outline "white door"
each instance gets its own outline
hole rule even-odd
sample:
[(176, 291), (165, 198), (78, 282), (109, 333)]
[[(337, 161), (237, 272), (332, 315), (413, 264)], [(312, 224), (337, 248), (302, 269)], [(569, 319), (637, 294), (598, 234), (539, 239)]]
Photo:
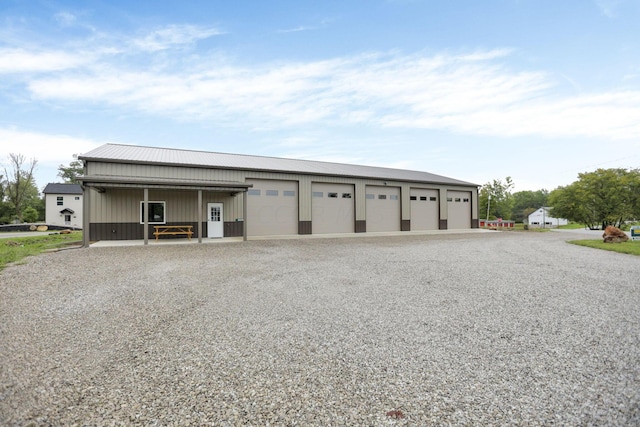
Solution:
[(208, 215), (207, 232), (208, 238), (223, 238), (223, 203), (208, 203)]

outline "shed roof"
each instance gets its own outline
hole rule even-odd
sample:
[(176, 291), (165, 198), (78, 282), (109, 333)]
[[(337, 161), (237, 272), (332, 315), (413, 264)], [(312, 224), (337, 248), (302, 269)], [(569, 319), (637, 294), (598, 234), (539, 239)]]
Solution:
[(83, 191), (80, 184), (56, 183), (50, 183), (46, 185), (43, 191), (44, 194), (67, 194), (82, 195)]
[(426, 172), (388, 168), (327, 162), (247, 155), (151, 147), (116, 144), (106, 144), (78, 157), (82, 160), (121, 163), (156, 164), (175, 166), (182, 166), (247, 170), (332, 176), (339, 176), (380, 179), (471, 186), (478, 186), (476, 184)]

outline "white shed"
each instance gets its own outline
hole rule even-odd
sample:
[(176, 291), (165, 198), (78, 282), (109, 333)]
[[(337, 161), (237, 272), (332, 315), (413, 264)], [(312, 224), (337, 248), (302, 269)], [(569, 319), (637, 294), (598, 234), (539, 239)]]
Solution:
[(528, 217), (528, 223), (529, 227), (550, 228), (558, 227), (564, 225), (568, 225), (568, 220), (563, 218), (558, 218), (552, 217), (549, 213), (551, 209), (550, 207), (542, 207), (531, 213)]

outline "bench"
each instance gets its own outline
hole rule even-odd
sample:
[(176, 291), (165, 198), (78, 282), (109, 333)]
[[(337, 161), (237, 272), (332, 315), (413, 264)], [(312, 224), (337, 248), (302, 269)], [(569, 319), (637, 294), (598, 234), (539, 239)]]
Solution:
[(188, 239), (190, 240), (193, 233), (192, 228), (194, 227), (190, 225), (165, 225), (161, 226), (154, 226), (155, 230), (153, 234), (158, 242), (159, 236), (164, 235), (187, 235)]

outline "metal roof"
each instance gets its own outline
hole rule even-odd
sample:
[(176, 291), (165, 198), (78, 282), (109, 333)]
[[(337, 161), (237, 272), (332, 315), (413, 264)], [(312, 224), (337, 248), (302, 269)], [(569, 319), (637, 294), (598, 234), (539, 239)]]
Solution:
[(71, 194), (82, 195), (83, 191), (80, 184), (56, 183), (50, 183), (46, 185), (42, 193), (49, 194)]
[(476, 184), (426, 172), (379, 167), (282, 158), (176, 149), (114, 144), (105, 144), (85, 154), (79, 156), (79, 160), (122, 163), (155, 164), (175, 166), (184, 166), (288, 173), (366, 178), (470, 186), (478, 186)]

